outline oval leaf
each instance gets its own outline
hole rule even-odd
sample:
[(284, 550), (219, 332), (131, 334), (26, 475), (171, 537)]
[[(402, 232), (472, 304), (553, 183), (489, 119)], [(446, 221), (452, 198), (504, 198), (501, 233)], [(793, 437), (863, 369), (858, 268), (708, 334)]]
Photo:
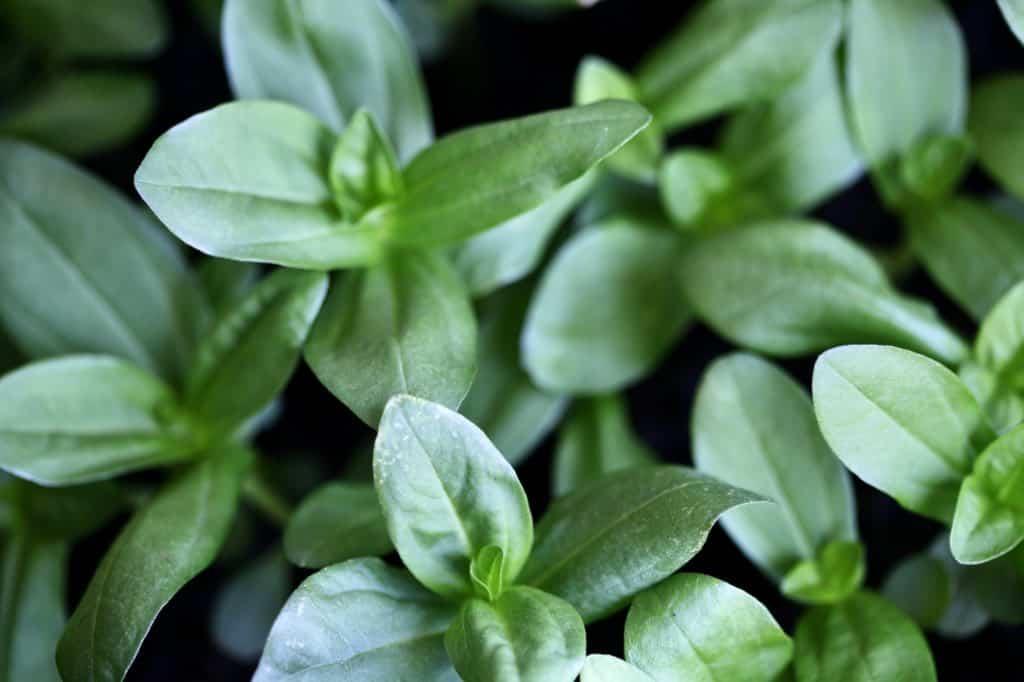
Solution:
[(284, 532), (284, 547), (286, 555), (291, 562), (304, 568), (320, 568), (350, 559), (361, 557), (382, 556), (391, 552), (393, 548), (388, 534), (385, 520), (372, 485), (337, 482), (323, 485), (306, 497), (292, 515)]

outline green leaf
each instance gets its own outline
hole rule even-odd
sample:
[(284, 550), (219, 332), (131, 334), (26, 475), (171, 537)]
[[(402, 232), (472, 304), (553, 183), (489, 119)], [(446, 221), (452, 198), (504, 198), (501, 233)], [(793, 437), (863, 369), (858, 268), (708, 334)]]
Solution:
[(368, 484), (335, 482), (322, 485), (304, 499), (292, 515), (284, 532), (284, 551), (291, 562), (304, 568), (320, 568), (354, 558), (372, 556), (382, 556), (393, 551), (385, 520), (373, 486)]
[(997, 0), (998, 5), (1011, 29), (1020, 41), (1024, 44), (1024, 1), (1020, 0)]
[(154, 82), (144, 75), (110, 70), (83, 70), (64, 73), (44, 82), (21, 99), (14, 101), (0, 118), (0, 133), (24, 139), (41, 145), (65, 155), (84, 156), (108, 150), (123, 144), (142, 131), (155, 109), (156, 89)]
[(470, 575), (477, 596), (489, 602), (496, 602), (503, 593), (505, 585), (504, 572), (504, 555), (502, 549), (495, 545), (489, 545), (481, 550), (473, 559), (470, 565)]
[(508, 584), (514, 582), (529, 555), (533, 539), (532, 520), (527, 498), (511, 466), (477, 427), (463, 417), (442, 406), (402, 394), (390, 400), (382, 418), (374, 453), (374, 480), (392, 540), (405, 565), (419, 581), (440, 595), (456, 598), (473, 594), (469, 566), (482, 549), (492, 544), (502, 550), (505, 563), (503, 573)]
[(912, 196), (927, 203), (937, 202), (947, 198), (953, 193), (967, 171), (972, 160), (973, 147), (970, 139), (962, 135), (933, 135), (922, 138), (909, 149), (902, 158), (899, 170), (902, 183)]
[(591, 655), (586, 658), (580, 677), (580, 682), (654, 682), (647, 674), (621, 659), (606, 655)]
[(1024, 153), (1024, 128), (1019, 113), (1024, 104), (1024, 74), (1008, 74), (990, 78), (976, 87), (971, 97), (969, 125), (976, 147), (978, 159), (983, 168), (997, 180), (1005, 189), (1019, 198), (1024, 198), (1024, 163), (1021, 158)]
[(1014, 551), (1004, 556), (972, 569), (976, 572), (975, 589), (978, 601), (994, 620), (1002, 624), (1017, 625), (1024, 624), (1024, 546), (1018, 546)]
[(456, 243), (537, 207), (627, 143), (648, 126), (651, 115), (638, 104), (621, 101), (608, 101), (469, 128), (445, 137), (415, 157), (404, 171), (406, 192), (394, 206), (377, 217), (390, 240), (399, 245), (420, 247)]
[(965, 566), (956, 561), (951, 552), (949, 536), (948, 532), (942, 532), (935, 538), (928, 550), (928, 555), (940, 561), (943, 565), (953, 587), (951, 600), (941, 619), (935, 627), (936, 631), (946, 637), (963, 639), (975, 635), (990, 622), (989, 616), (980, 604), (978, 597), (978, 584), (980, 575), (978, 567)]
[(454, 617), (454, 608), (421, 587), (404, 571), (391, 567), (376, 559), (358, 559), (326, 568), (305, 580), (290, 597), (273, 626), (253, 682), (281, 682), (300, 678), (307, 682), (333, 682), (341, 679), (352, 682), (379, 682), (383, 680), (414, 680), (418, 682), (458, 682), (459, 678), (452, 667), (444, 648), (443, 637)]
[(774, 356), (800, 356), (845, 343), (889, 343), (917, 350), (954, 365), (963, 360), (967, 350), (960, 338), (940, 320), (930, 305), (901, 295), (888, 284), (884, 272), (870, 255), (853, 242), (823, 224), (797, 220), (761, 223), (715, 235), (692, 246), (678, 266), (687, 300), (701, 318), (720, 334), (737, 344)]
[(459, 410), (465, 417), (482, 429), (511, 464), (518, 465), (553, 430), (565, 411), (568, 401), (564, 396), (551, 394), (536, 387), (521, 366), (519, 339), (532, 287), (521, 285), (499, 292), (484, 302), (481, 312), (478, 346), (478, 372), (469, 393)]
[(993, 373), (998, 384), (1015, 392), (1024, 389), (1024, 282), (1009, 289), (990, 310), (984, 319), (975, 341), (974, 357), (983, 368)]
[(370, 264), (378, 259), (378, 236), (371, 227), (349, 225), (342, 219), (334, 200), (327, 173), (336, 142), (334, 133), (309, 114), (290, 105), (264, 101), (228, 103), (192, 117), (168, 131), (155, 142), (135, 174), (135, 187), (147, 204), (178, 238), (206, 254), (239, 260), (273, 263), (291, 267), (319, 270)]
[(974, 464), (973, 469), (961, 487), (952, 524), (950, 543), (954, 558), (962, 564), (977, 564), (990, 561), (1011, 551), (1024, 540), (1024, 424), (1002, 435), (981, 452)]
[(695, 397), (691, 431), (693, 459), (697, 469), (720, 480), (771, 498), (776, 506), (734, 509), (724, 516), (722, 525), (748, 558), (778, 581), (800, 561), (814, 559), (820, 550), (832, 540), (857, 540), (855, 504), (848, 476), (821, 436), (808, 393), (779, 368), (753, 355), (737, 353), (715, 361), (706, 372)]
[(42, 541), (34, 537), (29, 528), (7, 537), (3, 547), (2, 580), (0, 587), (0, 678), (6, 681), (59, 682), (60, 678), (54, 660), (54, 651), (67, 617), (64, 605), (68, 547), (64, 542)]
[(876, 682), (883, 679), (910, 682), (936, 682), (936, 671), (926, 640), (915, 624), (896, 607), (874, 594), (862, 592), (836, 605), (815, 608), (807, 613), (798, 624), (795, 637), (795, 665), (797, 682)]
[(940, 623), (953, 601), (955, 581), (939, 558), (923, 553), (908, 558), (899, 563), (886, 578), (882, 591), (887, 600), (898, 606), (923, 628), (934, 628)]
[(613, 395), (582, 399), (575, 404), (569, 418), (560, 431), (553, 462), (552, 483), (554, 497), (562, 496), (586, 483), (597, 480), (614, 471), (635, 467), (652, 465), (657, 461), (654, 453), (632, 432), (626, 403), (621, 397)]
[(606, 393), (621, 389), (649, 372), (679, 337), (690, 315), (681, 300), (677, 279), (682, 242), (671, 231), (642, 228), (625, 219), (581, 232), (559, 251), (545, 273), (532, 302), (521, 340), (524, 365), (536, 384), (547, 391), (581, 394)]
[(407, 29), (419, 55), (425, 62), (431, 62), (444, 56), (451, 46), (453, 39), (476, 8), (477, 0), (395, 0), (394, 7)]
[(227, 579), (214, 599), (211, 623), (211, 632), (217, 647), (236, 660), (253, 664), (258, 660), (277, 614), (284, 604), (292, 587), (287, 563), (275, 547), (243, 566)]
[(844, 188), (861, 174), (862, 164), (848, 129), (834, 51), (822, 53), (799, 81), (768, 102), (753, 105), (735, 115), (727, 124), (721, 137), (721, 154), (745, 192), (755, 192), (763, 196), (776, 215), (799, 213), (815, 207), (834, 193)]
[(354, 115), (348, 126), (344, 129), (333, 152), (329, 171), (332, 190), (343, 216), (354, 223), (373, 208), (397, 197), (402, 192), (402, 180), (397, 161), (388, 141), (381, 134), (372, 116), (364, 109), (360, 109)]
[(714, 0), (705, 4), (641, 64), (637, 78), (641, 99), (666, 129), (672, 130), (746, 103), (770, 99), (798, 80), (823, 52), (829, 51), (839, 38), (842, 9), (837, 0)]
[(342, 4), (331, 0), (272, 0), (254, 3), (247, 0), (227, 0), (222, 22), (222, 40), (229, 77), (233, 90), (239, 99), (270, 99), (286, 101), (310, 112), (339, 132), (359, 108), (366, 108), (380, 125), (404, 162), (429, 144), (434, 134), (426, 94), (408, 38), (388, 3), (381, 0), (347, 0)]
[(695, 230), (701, 227), (716, 227), (722, 224), (729, 224), (739, 216), (733, 214), (738, 204), (731, 200), (735, 182), (731, 168), (717, 154), (698, 149), (682, 149), (673, 152), (665, 158), (658, 175), (658, 182), (662, 204), (672, 221), (685, 230)]
[(285, 386), (299, 361), (301, 350), (327, 292), (327, 276), (322, 273), (280, 270), (256, 285), (233, 309), (221, 317), (199, 346), (186, 379), (184, 398), (187, 407), (224, 431), (232, 430), (264, 409)]
[(554, 503), (537, 526), (535, 548), (519, 582), (542, 589), (570, 602), (588, 623), (615, 612), (637, 593), (663, 580), (684, 565), (701, 549), (716, 519), (728, 510), (742, 504), (768, 501), (759, 496), (730, 486), (692, 470), (674, 466), (656, 466), (617, 472), (585, 485)]
[(468, 393), (476, 373), (476, 325), (469, 297), (457, 273), (443, 254), (425, 251), (401, 251), (387, 254), (381, 264), (368, 270), (335, 275), (331, 290), (306, 345), (305, 359), (322, 383), (365, 422), (375, 428), (389, 397), (406, 392), (456, 409)]
[(857, 542), (837, 540), (825, 545), (815, 558), (802, 561), (792, 568), (786, 575), (781, 584), (782, 592), (791, 598), (809, 604), (828, 604), (840, 602), (859, 589), (863, 584), (866, 574), (865, 551), (863, 545)]
[(167, 386), (141, 370), (121, 360), (100, 356), (70, 356), (31, 364), (0, 379), (0, 467), (18, 476), (43, 485), (63, 486), (108, 478), (127, 472), (183, 461), (196, 454), (199, 443), (190, 423), (177, 406), (173, 395)]
[(459, 675), (467, 682), (568, 682), (576, 679), (582, 667), (586, 653), (586, 635), (583, 622), (572, 606), (559, 598), (536, 589), (520, 586), (511, 588), (492, 604), (476, 598), (465, 602), (445, 638), (446, 648)]
[(143, 58), (154, 56), (163, 49), (168, 39), (168, 22), (161, 3), (156, 0), (92, 0), (83, 3), (76, 0), (12, 0), (5, 4), (5, 16), (17, 29), (19, 36), (65, 59), (81, 58), (90, 59)]
[(198, 275), (202, 288), (213, 309), (216, 318), (221, 318), (229, 311), (234, 309), (256, 284), (259, 278), (260, 266), (256, 264), (215, 258), (205, 258), (198, 265)]
[(1024, 278), (1024, 224), (1004, 213), (975, 200), (964, 198), (954, 198), (946, 201), (921, 205), (909, 214), (907, 224), (909, 228), (912, 248), (941, 288), (971, 314), (974, 319), (981, 320), (998, 300), (1015, 284)]
[(239, 490), (251, 458), (249, 451), (237, 448), (226, 452), (219, 452), (192, 466), (159, 491), (133, 518), (121, 532), (101, 562), (73, 614), (57, 648), (57, 665), (65, 682), (116, 682), (123, 679), (160, 610), (190, 580), (212, 563), (230, 528), (237, 504)]
[(477, 234), (458, 246), (453, 256), (455, 265), (473, 296), (478, 297), (489, 294), (499, 288), (521, 280), (532, 272), (540, 262), (549, 243), (568, 216), (594, 185), (595, 173), (591, 172), (564, 187), (539, 206), (481, 234)]
[(749, 594), (723, 581), (698, 573), (684, 573), (672, 577), (639, 595), (630, 608), (625, 627), (625, 652), (627, 660), (660, 682), (690, 679), (712, 682), (769, 682), (786, 667), (792, 656), (793, 644), (764, 606)]
[(14, 485), (14, 494), (20, 519), (36, 540), (57, 540), (76, 541), (104, 527), (127, 506), (128, 498), (113, 481), (105, 481), (61, 488), (44, 488), (18, 480)]
[[(0, 318), (24, 354), (36, 358), (73, 353), (93, 352), (120, 356), (168, 379), (177, 378), (193, 345), (196, 321), (204, 319), (206, 309), (200, 291), (182, 261), (153, 220), (103, 183), (60, 158), (25, 143), (0, 140)], [(60, 187), (56, 200), (53, 187)]]
[(994, 437), (973, 397), (956, 375), (935, 361), (903, 349), (881, 346), (846, 346), (828, 351), (818, 358), (813, 375), (813, 393), (816, 416), (826, 441), (848, 469), (867, 483), (891, 496), (907, 509), (943, 522), (951, 522), (960, 484), (970, 472), (974, 458)]
[[(590, 104), (606, 100), (638, 101), (638, 94), (634, 83), (629, 75), (610, 62), (599, 57), (587, 56), (581, 63), (576, 75), (573, 102), (577, 106)], [(653, 122), (644, 131), (608, 159), (606, 167), (638, 182), (651, 182), (655, 180), (658, 164), (664, 151), (664, 141), (660, 126)]]

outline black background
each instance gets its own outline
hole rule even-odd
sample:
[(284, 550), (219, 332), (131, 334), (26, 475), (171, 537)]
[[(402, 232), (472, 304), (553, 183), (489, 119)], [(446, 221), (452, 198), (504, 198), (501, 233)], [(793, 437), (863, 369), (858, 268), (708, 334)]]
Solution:
[[(575, 69), (583, 56), (596, 53), (628, 69), (679, 24), (694, 3), (674, 0), (607, 0), (592, 9), (538, 21), (483, 9), (459, 35), (455, 49), (425, 69), (438, 133), (444, 133), (467, 125), (569, 105)], [(158, 77), (161, 102), (155, 122), (143, 136), (118, 152), (87, 160), (86, 165), (134, 196), (130, 178), (155, 136), (189, 116), (231, 99), (215, 37), (206, 31), (183, 0), (168, 3), (173, 22), (173, 40), (165, 53), (148, 66)], [(161, 614), (127, 679), (159, 681), (249, 680), (253, 667), (231, 661), (214, 647), (208, 633), (211, 601), (231, 567), (224, 561), (189, 584)], [(731, 347), (705, 328), (696, 326), (650, 378), (628, 391), (636, 431), (668, 462), (689, 463), (689, 415), (694, 391), (704, 367)], [(302, 368), (289, 386), (282, 420), (260, 439), (260, 446), (271, 457), (280, 460), (301, 451), (320, 476), (334, 476), (373, 435)], [(1003, 681), (1024, 680), (1024, 628), (991, 626), (967, 642), (930, 637), (941, 681)], [(939, 527), (904, 511), (883, 495), (858, 483), (859, 524), (869, 557), (868, 585), (877, 588), (895, 561), (928, 545)], [(992, 0), (966, 0), (952, 4), (968, 41), (972, 80), (1000, 71), (1024, 68), (1024, 48), (1013, 38)], [(686, 568), (721, 577), (759, 597), (791, 633), (800, 609), (780, 596), (775, 586), (754, 569), (720, 529), (715, 529), (701, 553)], [(865, 243), (883, 245), (898, 240), (899, 223), (883, 210), (870, 184), (863, 180), (815, 213)], [(77, 601), (101, 553), (116, 531), (115, 526), (74, 551), (70, 582), (71, 600)], [(549, 441), (519, 470), (537, 518), (547, 505)], [(937, 292), (924, 275), (917, 272), (904, 287), (937, 303), (944, 316), (970, 337), (974, 332), (968, 319)], [(621, 616), (590, 626), (588, 647), (592, 652), (621, 653)], [(677, 143), (710, 143), (716, 130), (713, 121), (673, 138)], [(275, 529), (258, 525), (250, 552), (275, 541)], [(977, 170), (967, 179), (967, 190), (983, 194), (992, 186)], [(811, 359), (783, 364), (803, 382), (809, 381)], [(295, 583), (305, 575), (296, 570)]]

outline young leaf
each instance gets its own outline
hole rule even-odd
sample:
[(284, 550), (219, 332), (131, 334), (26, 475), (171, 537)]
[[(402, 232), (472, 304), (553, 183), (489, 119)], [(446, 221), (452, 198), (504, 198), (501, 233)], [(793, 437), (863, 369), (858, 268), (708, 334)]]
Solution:
[(672, 577), (639, 595), (630, 608), (625, 627), (625, 654), (628, 661), (659, 681), (694, 679), (714, 681), (769, 682), (786, 667), (792, 656), (793, 644), (764, 606), (749, 594), (723, 581), (698, 573), (684, 573)]
[(459, 678), (452, 667), (444, 648), (443, 637), (454, 617), (453, 608), (420, 586), (406, 573), (375, 559), (358, 559), (326, 568), (305, 580), (290, 597), (273, 626), (253, 682), (283, 682), (300, 678), (308, 682), (333, 682), (340, 679), (352, 682), (379, 682), (383, 680), (415, 680), (419, 682), (457, 682)]
[(499, 288), (516, 282), (527, 276), (537, 267), (549, 243), (561, 225), (594, 184), (594, 171), (565, 186), (538, 207), (511, 219), (494, 228), (474, 236), (458, 246), (453, 256), (455, 265), (473, 297), (478, 297), (492, 293)]
[[(196, 320), (204, 320), (207, 308), (193, 279), (154, 221), (103, 183), (65, 161), (28, 144), (0, 140), (0, 318), (23, 353), (34, 358), (85, 352), (117, 355), (168, 379), (177, 378), (193, 345)], [(53, 187), (61, 187), (56, 200)]]
[(380, 132), (372, 116), (364, 109), (359, 109), (340, 136), (331, 158), (330, 180), (335, 199), (344, 217), (351, 222), (356, 222), (371, 209), (396, 198), (402, 192), (402, 181), (397, 161), (388, 141)]
[(861, 592), (840, 603), (811, 610), (799, 622), (795, 637), (795, 666), (797, 682), (876, 682), (880, 680), (905, 680), (909, 682), (936, 682), (936, 672), (926, 640), (915, 624), (897, 608), (874, 594)]
[[(850, 102), (850, 121), (867, 163), (874, 170), (884, 172), (886, 164), (895, 160), (926, 135), (957, 134), (963, 129), (967, 103), (967, 77), (965, 45), (952, 13), (941, 0), (853, 0), (850, 4), (847, 19), (846, 88)], [(928, 69), (913, 68), (927, 63)]]
[(1024, 424), (1006, 433), (986, 448), (978, 457), (969, 476), (964, 481), (957, 500), (950, 538), (951, 551), (958, 562), (965, 564), (977, 564), (991, 561), (1013, 550), (1024, 538)]
[(54, 660), (54, 650), (66, 620), (65, 599), (66, 565), (69, 552), (66, 543), (34, 539), (32, 529), (26, 528), (16, 531), (5, 539), (3, 549), (2, 582), (0, 586), (0, 679), (7, 681), (58, 682), (60, 678)]
[(777, 504), (771, 507), (740, 508), (727, 513), (721, 523), (747, 557), (776, 579), (781, 579), (799, 560), (812, 560), (830, 540), (857, 540), (855, 508), (850, 479), (821, 436), (810, 399), (804, 389), (776, 366), (750, 354), (733, 354), (714, 362), (705, 374), (696, 395), (692, 420), (693, 456), (697, 469), (728, 483), (765, 495)]
[(859, 589), (863, 584), (866, 573), (865, 551), (863, 545), (857, 542), (837, 540), (825, 545), (814, 558), (805, 560), (795, 565), (785, 576), (780, 587), (782, 592), (791, 598), (809, 604), (828, 604), (840, 602)]
[(853, 181), (862, 172), (862, 163), (848, 129), (834, 50), (821, 54), (800, 80), (769, 102), (755, 104), (737, 114), (727, 123), (721, 138), (721, 154), (744, 191), (761, 193), (776, 215), (799, 213), (812, 208)]
[(151, 57), (162, 50), (168, 39), (168, 24), (162, 4), (156, 0), (91, 0), (83, 3), (76, 0), (11, 0), (5, 4), (5, 18), (15, 26), (19, 35), (57, 53), (62, 58), (106, 59)]
[(655, 682), (647, 674), (621, 659), (605, 655), (591, 655), (586, 658), (580, 677), (580, 682)]
[(298, 363), (302, 347), (327, 292), (327, 276), (323, 273), (280, 270), (256, 285), (235, 307), (220, 319), (199, 346), (186, 379), (184, 398), (186, 405), (205, 420), (225, 431), (232, 430), (264, 409), (284, 387)]
[(559, 598), (533, 588), (517, 586), (506, 591), (493, 604), (476, 598), (466, 602), (445, 637), (446, 648), (459, 675), (467, 682), (568, 682), (575, 679), (582, 667), (586, 653), (586, 634), (582, 620), (572, 606)]
[(813, 393), (816, 416), (826, 441), (848, 469), (867, 483), (891, 496), (907, 509), (943, 522), (951, 522), (960, 484), (970, 472), (974, 458), (994, 437), (971, 393), (953, 373), (935, 361), (903, 349), (881, 346), (846, 346), (828, 351), (817, 358), (813, 378)]
[(478, 347), (478, 372), (471, 389), (460, 409), (464, 416), (483, 430), (511, 464), (518, 464), (547, 436), (561, 418), (569, 401), (564, 396), (556, 395), (537, 389), (521, 366), (519, 339), (532, 287), (516, 286), (498, 293), (484, 303), (481, 313)]
[(666, 157), (659, 171), (658, 182), (662, 203), (666, 212), (676, 225), (687, 230), (695, 230), (702, 226), (717, 227), (723, 224), (728, 225), (741, 216), (733, 214), (739, 204), (731, 198), (735, 182), (731, 168), (716, 154), (698, 149), (683, 149), (675, 151)]
[(377, 238), (372, 228), (350, 225), (341, 218), (326, 174), (335, 145), (335, 135), (311, 115), (289, 105), (273, 102), (231, 102), (190, 118), (162, 135), (153, 145), (135, 175), (135, 188), (154, 212), (178, 238), (206, 254), (239, 260), (273, 263), (298, 268), (320, 270), (370, 264), (378, 258)]
[(476, 372), (476, 324), (468, 295), (456, 272), (443, 254), (425, 251), (404, 251), (389, 253), (378, 267), (335, 276), (334, 285), (313, 328), (304, 354), (307, 362), (324, 385), (367, 424), (375, 428), (390, 396), (403, 393), (416, 395), (457, 409), (469, 390)]
[(274, 548), (244, 565), (227, 580), (214, 599), (211, 623), (212, 637), (219, 648), (236, 660), (254, 664), (259, 658), (275, 618), (287, 599), (291, 585), (288, 565), (278, 548)]
[(841, 25), (841, 3), (835, 0), (713, 0), (704, 5), (670, 38), (652, 53), (639, 69), (637, 84), (641, 98), (665, 128), (671, 130), (746, 103), (770, 99), (799, 79), (818, 57), (837, 42)]
[(981, 320), (998, 300), (1015, 284), (1024, 278), (1024, 224), (1008, 215), (980, 202), (965, 198), (954, 198), (947, 201), (925, 204), (910, 212), (907, 223), (914, 253), (919, 256), (931, 275), (948, 295), (959, 303), (977, 320)]
[(650, 124), (650, 114), (634, 102), (608, 101), (585, 106), (559, 110), (472, 128), (448, 135), (415, 157), (404, 171), (406, 192), (392, 207), (376, 216), (389, 239), (399, 245), (420, 247), (456, 243), (537, 207), (627, 143)]
[(31, 364), (0, 379), (0, 467), (18, 476), (43, 485), (62, 486), (109, 478), (126, 472), (183, 461), (194, 455), (199, 444), (192, 426), (177, 406), (173, 395), (168, 387), (143, 371), (123, 361), (103, 356), (70, 356)]
[(766, 354), (784, 356), (803, 355), (844, 343), (873, 342), (906, 346), (955, 365), (964, 359), (967, 350), (960, 338), (942, 323), (930, 305), (901, 296), (889, 286), (883, 271), (867, 252), (825, 225), (805, 221), (792, 220), (761, 223), (716, 235), (700, 242), (686, 252), (678, 268), (686, 297), (698, 315), (717, 331), (734, 342)]
[(585, 485), (554, 503), (538, 525), (534, 550), (519, 582), (542, 589), (570, 602), (588, 623), (615, 612), (637, 593), (665, 579), (698, 553), (718, 516), (739, 505), (768, 500), (683, 467), (657, 466), (617, 472)]
[(123, 679), (160, 610), (185, 584), (212, 563), (231, 526), (242, 480), (249, 466), (251, 452), (237, 447), (226, 452), (215, 452), (207, 459), (192, 466), (166, 486), (139, 511), (122, 531), (101, 562), (73, 614), (57, 648), (57, 664), (64, 682), (116, 682)]
[(632, 432), (626, 404), (621, 397), (613, 395), (582, 399), (576, 403), (568, 420), (560, 432), (553, 463), (553, 493), (556, 497), (564, 495), (584, 484), (598, 479), (611, 472), (634, 467), (652, 465), (657, 461), (654, 453)]
[(565, 245), (548, 267), (531, 304), (521, 341), (525, 367), (537, 385), (549, 391), (583, 394), (613, 392), (637, 380), (653, 368), (679, 336), (690, 314), (682, 303), (676, 278), (682, 245), (678, 237), (667, 230), (649, 229), (624, 220), (585, 230)]
[(24, 98), (15, 100), (0, 118), (0, 133), (24, 139), (69, 156), (84, 156), (113, 149), (138, 134), (148, 121), (156, 106), (156, 85), (148, 76), (111, 70), (92, 69), (60, 74), (28, 92)]
[(529, 555), (533, 540), (532, 520), (527, 498), (512, 468), (479, 429), (463, 417), (442, 406), (402, 394), (389, 401), (382, 418), (374, 453), (374, 480), (392, 540), (405, 565), (424, 585), (441, 595), (455, 598), (473, 594), (469, 568), (479, 552), (492, 544), (502, 550), (504, 561), (503, 575), (507, 583), (514, 582)]
[(430, 143), (433, 133), (428, 101), (415, 58), (404, 31), (388, 3), (381, 0), (346, 0), (343, 4), (332, 0), (227, 0), (222, 23), (222, 40), (229, 77), (236, 96), (243, 99), (272, 99), (286, 101), (312, 113), (339, 132), (360, 107), (365, 107), (378, 121), (404, 162)]
[(998, 5), (1011, 29), (1020, 41), (1024, 44), (1024, 0), (997, 0)]
[(907, 150), (901, 159), (899, 170), (899, 176), (905, 189), (916, 199), (928, 203), (938, 202), (947, 198), (954, 192), (973, 159), (973, 148), (970, 138), (959, 135), (931, 135), (921, 138)]
[(382, 556), (391, 552), (393, 548), (376, 493), (371, 485), (336, 482), (321, 486), (303, 500), (290, 519), (284, 533), (284, 551), (291, 562), (304, 568), (319, 568), (357, 557)]
[(984, 82), (974, 90), (971, 100), (969, 127), (976, 145), (979, 162), (1006, 190), (1020, 198), (1024, 198), (1024, 162), (1021, 157), (1024, 152), (1024, 127), (1018, 114), (1024, 104), (1024, 74), (999, 75)]

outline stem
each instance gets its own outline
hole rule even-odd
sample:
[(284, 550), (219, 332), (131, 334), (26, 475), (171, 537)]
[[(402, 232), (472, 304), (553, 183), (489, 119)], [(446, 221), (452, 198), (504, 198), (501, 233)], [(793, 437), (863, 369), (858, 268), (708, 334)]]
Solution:
[(242, 491), (245, 500), (268, 520), (280, 527), (286, 526), (292, 513), (292, 506), (277, 493), (259, 473), (254, 472), (248, 476), (243, 484)]

